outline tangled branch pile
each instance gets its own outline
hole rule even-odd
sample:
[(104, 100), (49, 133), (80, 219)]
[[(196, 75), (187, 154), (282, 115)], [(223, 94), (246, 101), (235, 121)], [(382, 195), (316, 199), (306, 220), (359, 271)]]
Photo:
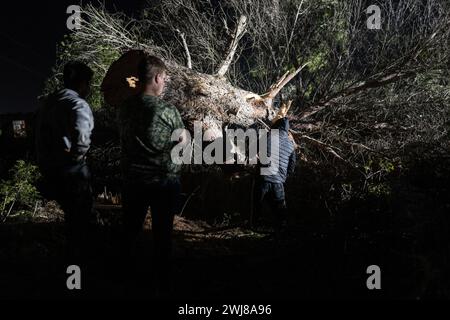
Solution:
[(305, 161), (312, 163), (331, 163), (335, 166), (342, 165), (367, 177), (378, 171), (375, 167), (367, 173), (365, 168), (372, 159), (393, 159), (412, 145), (422, 143), (448, 153), (448, 136), (450, 96), (449, 70), (450, 56), (450, 5), (446, 0), (408, 1), (378, 0), (382, 15), (382, 30), (369, 30), (366, 24), (368, 16), (366, 9), (373, 3), (365, 0), (287, 0), (253, 0), (217, 2), (207, 1), (160, 0), (150, 1), (138, 21), (119, 13), (111, 14), (104, 9), (89, 5), (84, 8), (82, 28), (69, 36), (60, 47), (59, 60), (55, 68), (55, 77), (49, 81), (48, 90), (57, 86), (60, 67), (67, 60), (75, 57), (87, 61), (96, 69), (96, 90), (91, 103), (97, 109), (106, 106), (98, 88), (109, 66), (129, 49), (141, 49), (162, 57), (170, 67), (171, 80), (164, 97), (179, 108), (188, 125), (194, 120), (203, 120), (205, 128), (221, 131), (224, 126), (230, 124), (246, 127), (271, 119), (281, 101), (294, 100), (291, 117), (295, 136)]

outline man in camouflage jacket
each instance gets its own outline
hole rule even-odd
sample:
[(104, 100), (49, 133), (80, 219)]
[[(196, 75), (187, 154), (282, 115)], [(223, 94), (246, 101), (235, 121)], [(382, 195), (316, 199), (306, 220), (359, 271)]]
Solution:
[(120, 109), (119, 116), (121, 143), (121, 162), (124, 180), (123, 199), (125, 245), (129, 250), (137, 236), (142, 229), (149, 206), (151, 207), (155, 263), (155, 278), (158, 290), (165, 290), (169, 288), (171, 249), (171, 235), (173, 227), (173, 220), (180, 191), (180, 182), (179, 178), (180, 166), (173, 163), (171, 159), (171, 151), (175, 143), (171, 138), (173, 131), (184, 128), (180, 114), (175, 107), (159, 98), (165, 86), (166, 67), (160, 59), (152, 56), (147, 56), (140, 62), (138, 74), (141, 93), (126, 100)]

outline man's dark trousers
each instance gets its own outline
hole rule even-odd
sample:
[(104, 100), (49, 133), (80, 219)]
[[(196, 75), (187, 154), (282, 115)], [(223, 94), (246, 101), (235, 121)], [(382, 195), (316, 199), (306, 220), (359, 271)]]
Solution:
[(263, 204), (266, 202), (268, 203), (272, 212), (276, 218), (276, 227), (280, 227), (283, 222), (287, 219), (287, 208), (285, 199), (285, 195), (284, 184), (280, 183), (276, 183), (264, 181), (261, 179), (257, 179), (255, 186), (254, 197), (255, 215), (254, 219), (257, 220), (261, 217)]
[(80, 263), (79, 259), (86, 259), (90, 245), (90, 240), (95, 222), (95, 217), (92, 210), (93, 204), (93, 196), (91, 184), (91, 176), (90, 171), (86, 163), (82, 162), (81, 163), (59, 167), (41, 169), (44, 177), (47, 192), (50, 192), (49, 198), (56, 200), (59, 204), (64, 212), (66, 233), (68, 249), (68, 258), (79, 260), (73, 262)]
[(171, 264), (172, 242), (172, 235), (174, 215), (178, 207), (181, 186), (179, 178), (164, 178), (160, 180), (152, 182), (138, 181), (126, 181), (124, 187), (122, 196), (123, 200), (124, 228), (127, 245), (132, 246), (138, 235), (142, 229), (149, 207), (151, 208), (152, 220), (152, 230), (154, 243), (155, 275), (160, 282), (158, 285), (168, 286)]

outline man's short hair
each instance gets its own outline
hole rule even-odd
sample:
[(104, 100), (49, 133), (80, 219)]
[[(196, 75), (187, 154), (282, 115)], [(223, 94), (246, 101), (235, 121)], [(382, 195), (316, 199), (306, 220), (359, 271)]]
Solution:
[(158, 74), (162, 73), (167, 70), (166, 66), (162, 60), (154, 56), (146, 55), (140, 62), (138, 66), (138, 77), (140, 82), (144, 84), (151, 82), (154, 77)]
[(63, 75), (64, 81), (64, 86), (67, 88), (77, 88), (81, 84), (86, 82), (90, 82), (94, 74), (91, 68), (88, 67), (85, 63), (78, 61), (69, 61), (64, 67)]

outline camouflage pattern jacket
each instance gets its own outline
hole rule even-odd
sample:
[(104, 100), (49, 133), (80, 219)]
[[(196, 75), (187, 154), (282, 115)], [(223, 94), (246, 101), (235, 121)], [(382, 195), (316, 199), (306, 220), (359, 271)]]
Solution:
[(179, 111), (172, 105), (164, 101), (157, 97), (146, 95), (137, 95), (126, 100), (119, 110), (119, 120), (121, 143), (121, 163), (125, 181), (137, 181), (148, 182), (159, 181), (166, 178), (173, 178), (178, 176), (181, 167), (173, 163), (171, 159), (171, 151), (176, 142), (171, 142), (171, 137), (174, 130), (184, 128), (183, 124)]

